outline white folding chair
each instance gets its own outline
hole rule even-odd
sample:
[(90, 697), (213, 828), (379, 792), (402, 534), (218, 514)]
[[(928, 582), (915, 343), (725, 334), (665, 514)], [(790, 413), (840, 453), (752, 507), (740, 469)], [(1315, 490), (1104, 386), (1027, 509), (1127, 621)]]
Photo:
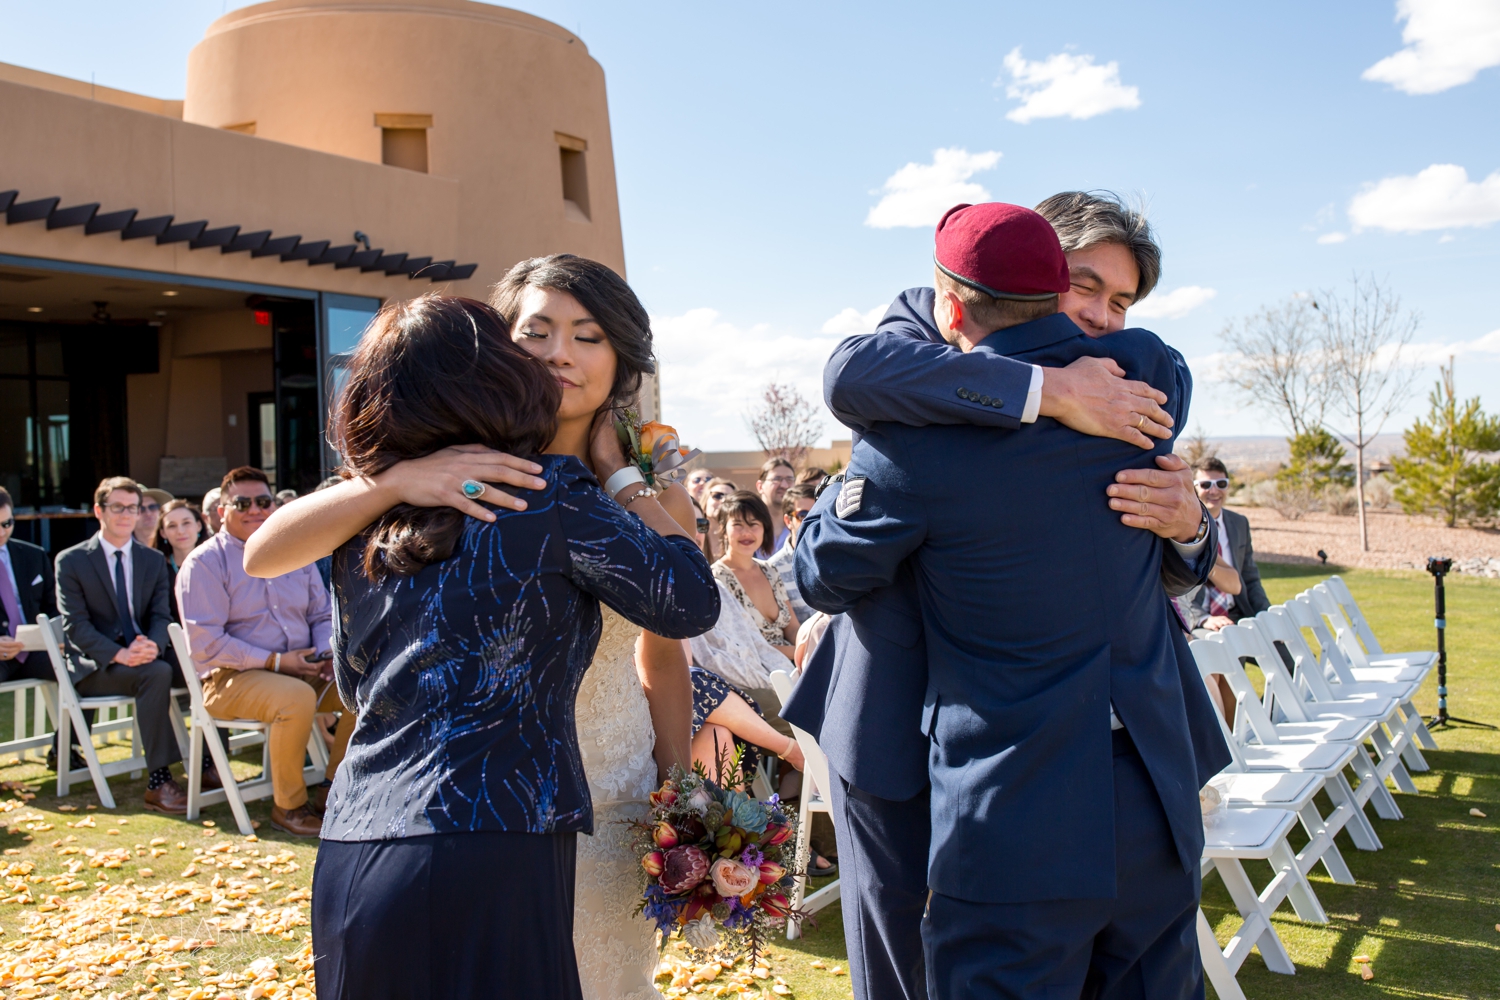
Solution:
[[(1362, 807), (1383, 787), (1374, 775), (1354, 762), (1361, 757), (1358, 747), (1349, 743), (1254, 743), (1240, 740), (1219, 717), (1218, 722), (1231, 754), (1231, 763), (1214, 781), (1229, 777), (1234, 782), (1245, 782), (1239, 796), (1230, 795), (1232, 807), (1237, 796), (1247, 800), (1243, 805), (1283, 805), (1272, 796), (1290, 799), (1284, 807), (1296, 811), (1310, 840), (1299, 856), (1300, 872), (1306, 873), (1321, 860), (1336, 881), (1345, 881), (1350, 875), (1333, 839), (1340, 829), (1347, 829), (1357, 848), (1364, 850), (1380, 850), (1382, 845)], [(1202, 676), (1218, 673), (1230, 680), (1242, 716), (1260, 710), (1237, 663), (1223, 641), (1195, 640), (1189, 645)], [(1318, 788), (1293, 788), (1291, 782), (1270, 780), (1310, 774), (1316, 776), (1335, 807), (1326, 819), (1309, 805)], [(1358, 788), (1351, 786), (1343, 770), (1351, 766), (1360, 782)]]
[(1321, 584), (1334, 599), (1351, 624), (1356, 635), (1362, 643), (1371, 667), (1392, 666), (1406, 666), (1423, 669), (1420, 675), (1410, 675), (1399, 679), (1422, 678), (1437, 662), (1437, 652), (1428, 650), (1400, 652), (1387, 652), (1378, 640), (1346, 583), (1341, 577), (1333, 575)]
[[(185, 633), (177, 623), (171, 623), (168, 631), (185, 679), (190, 700), (191, 731), (186, 764), (188, 784), (187, 819), (197, 819), (203, 806), (228, 802), (240, 833), (248, 836), (254, 831), (244, 803), (273, 795), (272, 773), (268, 739), (262, 739), (262, 774), (242, 783), (234, 778), (227, 750), (219, 731), (221, 727), (232, 731), (264, 735), (269, 732), (269, 724), (249, 719), (218, 719), (210, 715), (205, 705), (202, 690)], [(315, 726), (309, 737), (308, 748), (313, 763), (302, 771), (304, 779), (309, 786), (322, 782), (327, 766), (327, 750)], [(222, 789), (204, 790), (201, 781), (205, 743), (221, 779)]]
[[(13, 754), (17, 763), (23, 762), (27, 756), (45, 756), (36, 752), (51, 748), (55, 738), (48, 726), (52, 722), (49, 705), (56, 700), (54, 681), (31, 678), (0, 682), (0, 694), (9, 693), (13, 696), (13, 720), (12, 739), (0, 743), (0, 756)], [(38, 656), (46, 656), (46, 648), (40, 628), (33, 624), (21, 624), (16, 631), (16, 638), (21, 641), (26, 652)], [(28, 714), (27, 705), (28, 699), (32, 700), (32, 709)]]
[[(1285, 838), (1295, 821), (1295, 815), (1285, 809), (1230, 809), (1215, 826), (1205, 829), (1206, 842), (1201, 867), (1204, 876), (1217, 869), (1241, 917), (1241, 923), (1222, 951), (1200, 908), (1197, 932), (1206, 973), (1221, 998), (1244, 996), (1232, 979), (1252, 950), (1259, 949), (1268, 970), (1290, 975), (1296, 971), (1269, 917), (1292, 890), (1306, 885)], [(1265, 889), (1257, 892), (1241, 864), (1246, 860), (1266, 860), (1274, 873)]]
[[(1340, 685), (1368, 686), (1389, 684), (1392, 692), (1406, 684), (1405, 697), (1398, 696), (1413, 737), (1413, 746), (1406, 756), (1410, 770), (1423, 771), (1428, 769), (1417, 745), (1438, 749), (1413, 701), (1432, 667), (1432, 663), (1419, 665), (1402, 659), (1384, 658), (1378, 663), (1368, 656), (1355, 629), (1350, 624), (1333, 590), (1325, 582), (1304, 593), (1313, 609), (1327, 621), (1341, 656), (1330, 659), (1327, 665)], [(1321, 645), (1325, 634), (1314, 629)]]
[[(1329, 711), (1338, 710), (1380, 717), (1389, 737), (1378, 732), (1372, 738), (1378, 745), (1387, 742), (1402, 755), (1405, 766), (1393, 772), (1391, 778), (1402, 792), (1417, 792), (1406, 771), (1425, 771), (1429, 768), (1417, 745), (1416, 730), (1425, 728), (1422, 717), (1411, 701), (1420, 685), (1410, 682), (1368, 682), (1355, 679), (1341, 647), (1330, 632), (1310, 593), (1305, 592), (1278, 608), (1269, 609), (1271, 614), (1279, 612), (1285, 621), (1268, 623), (1274, 639), (1284, 645), (1295, 666), (1293, 675), (1308, 696), (1308, 700)], [(1304, 627), (1312, 631), (1320, 646), (1319, 654), (1313, 654), (1301, 632)]]
[[(129, 772), (134, 779), (140, 777), (147, 765), (141, 734), (135, 718), (135, 700), (128, 696), (105, 696), (80, 698), (73, 686), (63, 653), (63, 638), (59, 622), (39, 613), (37, 620), (56, 679), (57, 706), (49, 705), (49, 711), (57, 723), (57, 739), (60, 750), (57, 763), (57, 796), (68, 795), (73, 780), (89, 775), (104, 808), (114, 809), (115, 803), (106, 778)], [(128, 728), (131, 733), (131, 757), (101, 765), (91, 738)], [(73, 770), (70, 765), (71, 734), (75, 729), (80, 733), (79, 747), (87, 763), (87, 769)], [(91, 728), (86, 721), (84, 711), (93, 710), (101, 716), (110, 709), (116, 710), (114, 719), (101, 719)], [(120, 716), (119, 711), (131, 709), (130, 716)]]
[[(1217, 638), (1228, 646), (1241, 685), (1254, 701), (1254, 693), (1240, 666), (1246, 658), (1255, 660), (1267, 679), (1267, 692), (1281, 692), (1279, 699), (1256, 704), (1247, 718), (1255, 727), (1256, 738), (1264, 743), (1285, 742), (1350, 742), (1358, 748), (1352, 767), (1361, 780), (1371, 779), (1382, 785), (1389, 778), (1404, 790), (1412, 784), (1402, 762), (1401, 752), (1409, 742), (1410, 734), (1402, 730), (1389, 737), (1381, 724), (1393, 725), (1399, 730), (1402, 723), (1396, 708), (1387, 705), (1385, 720), (1368, 710), (1371, 703), (1355, 702), (1349, 715), (1340, 710), (1324, 715), (1322, 705), (1310, 706), (1302, 702), (1269, 631), (1252, 618), (1219, 631)], [(1386, 812), (1385, 791), (1376, 805), (1382, 816), (1399, 819), (1401, 813), (1392, 800)], [(1373, 759), (1363, 746), (1366, 740), (1376, 751)]]
[[(810, 842), (812, 813), (832, 814), (829, 770), (826, 757), (812, 736), (794, 725), (792, 729), (805, 758), (797, 830), (797, 857), (804, 868), (810, 866), (812, 854)], [(804, 897), (808, 883), (807, 876), (798, 876), (795, 880), (791, 902), (794, 909), (807, 913), (816, 912), (840, 898), (840, 888), (838, 879)], [(787, 672), (778, 670), (770, 674), (773, 689), (784, 705), (789, 700), (795, 683)], [(787, 935), (789, 940), (800, 937), (800, 927), (796, 921), (788, 920)]]

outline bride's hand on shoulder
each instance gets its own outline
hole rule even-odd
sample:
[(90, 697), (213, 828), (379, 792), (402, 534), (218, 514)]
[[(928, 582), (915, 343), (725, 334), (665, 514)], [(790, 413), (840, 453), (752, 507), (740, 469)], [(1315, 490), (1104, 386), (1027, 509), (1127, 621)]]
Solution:
[(538, 464), (475, 443), (448, 447), (421, 458), (402, 461), (372, 478), (378, 487), (389, 492), (396, 502), (426, 507), (449, 506), (478, 519), (494, 521), (494, 513), (464, 494), (463, 483), (472, 480), (487, 486), (479, 498), (495, 506), (519, 511), (526, 509), (526, 503), (492, 484), (501, 484), (523, 489), (544, 489), (547, 482), (535, 475), (543, 470)]

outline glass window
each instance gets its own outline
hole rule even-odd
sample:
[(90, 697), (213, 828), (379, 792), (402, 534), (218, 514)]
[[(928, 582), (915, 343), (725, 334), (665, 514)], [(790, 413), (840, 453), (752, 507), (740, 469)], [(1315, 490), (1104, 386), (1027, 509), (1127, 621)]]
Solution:
[(30, 374), (27, 336), (25, 332), (0, 327), (0, 375), (15, 375), (26, 376)]
[(374, 308), (349, 308), (330, 305), (327, 309), (328, 350), (330, 357), (350, 354), (357, 345), (361, 336), (378, 310), (378, 305)]

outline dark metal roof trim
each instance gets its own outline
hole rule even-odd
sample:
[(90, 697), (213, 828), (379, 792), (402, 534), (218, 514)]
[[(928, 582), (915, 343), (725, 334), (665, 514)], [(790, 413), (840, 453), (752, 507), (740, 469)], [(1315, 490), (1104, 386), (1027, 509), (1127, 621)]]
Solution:
[(411, 279), (438, 281), (469, 279), (477, 269), (477, 263), (457, 265), (452, 261), (433, 262), (430, 256), (412, 257), (405, 253), (386, 254), (383, 249), (359, 250), (357, 244), (334, 246), (327, 240), (303, 242), (300, 235), (273, 238), (271, 230), (241, 233), (239, 225), (210, 228), (207, 220), (177, 223), (171, 215), (140, 219), (135, 208), (100, 214), (100, 203), (82, 204), (59, 209), (59, 196), (18, 203), (19, 190), (0, 191), (0, 208), (8, 225), (45, 220), (48, 230), (83, 225), (86, 236), (119, 231), (122, 240), (154, 237), (159, 245), (186, 242), (192, 250), (219, 247), (222, 253), (249, 252), (252, 257), (279, 256), (283, 262), (306, 260), (310, 266), (332, 264), (337, 269), (359, 267), (363, 273), (382, 271), (389, 276), (407, 275)]

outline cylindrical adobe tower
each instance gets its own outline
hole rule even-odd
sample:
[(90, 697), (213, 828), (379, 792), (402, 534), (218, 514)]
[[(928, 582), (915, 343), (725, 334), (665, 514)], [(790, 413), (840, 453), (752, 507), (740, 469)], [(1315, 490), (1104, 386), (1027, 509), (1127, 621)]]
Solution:
[[(228, 14), (214, 22), (189, 57), (185, 120), (401, 169), (420, 171), (458, 185), (457, 217), (451, 220), (457, 259), (480, 263), (472, 280), (458, 283), (453, 291), (482, 297), (487, 286), (523, 257), (567, 251), (596, 259), (625, 274), (604, 75), (579, 38), (555, 24), (512, 10), (461, 0), (274, 0)], [(373, 245), (381, 246), (382, 234), (369, 232)]]

